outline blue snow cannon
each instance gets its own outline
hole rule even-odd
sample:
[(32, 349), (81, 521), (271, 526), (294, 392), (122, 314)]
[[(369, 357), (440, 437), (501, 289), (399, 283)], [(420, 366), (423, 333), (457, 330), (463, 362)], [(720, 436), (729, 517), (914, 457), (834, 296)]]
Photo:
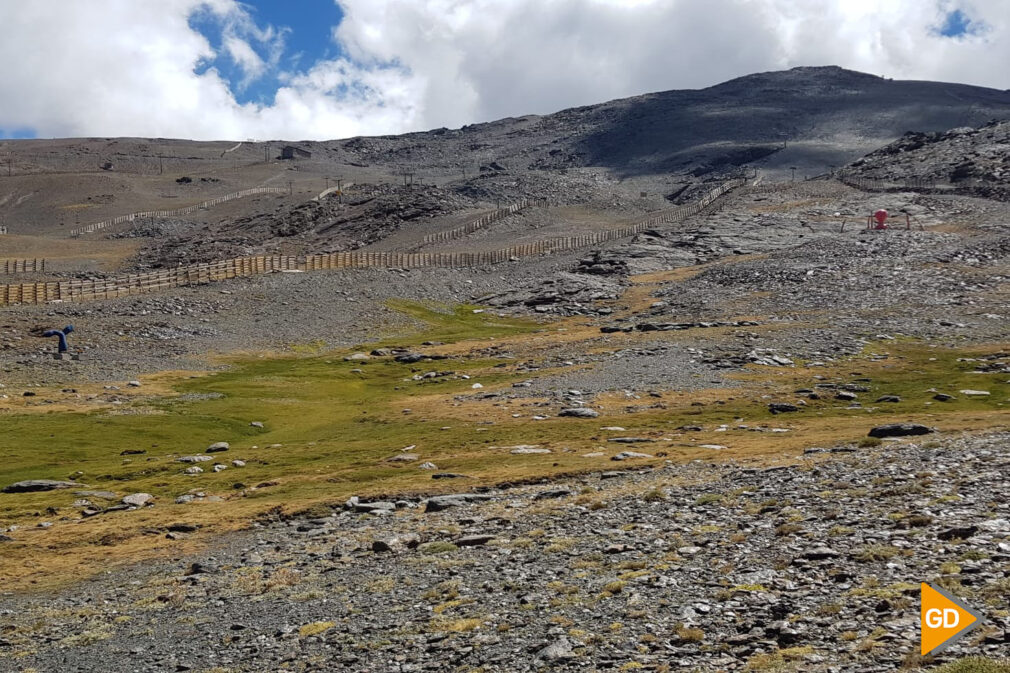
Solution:
[(68, 352), (68, 347), (67, 336), (74, 331), (73, 325), (68, 325), (61, 330), (48, 330), (43, 333), (43, 337), (57, 337), (59, 341), (58, 350), (59, 353), (64, 353)]

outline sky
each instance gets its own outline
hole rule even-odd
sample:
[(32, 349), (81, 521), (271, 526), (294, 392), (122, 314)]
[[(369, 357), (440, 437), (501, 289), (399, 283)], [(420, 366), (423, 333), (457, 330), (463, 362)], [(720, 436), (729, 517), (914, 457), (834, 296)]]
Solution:
[(204, 140), (332, 139), (458, 126), (510, 116), (538, 114), (654, 91), (706, 87), (741, 75), (798, 66), (836, 65), (893, 78), (953, 81), (1005, 89), (1010, 87), (1005, 64), (1010, 62), (1010, 0), (44, 0), (0, 0), (0, 24), (6, 28), (0, 47), (0, 138), (123, 136), (190, 138)]

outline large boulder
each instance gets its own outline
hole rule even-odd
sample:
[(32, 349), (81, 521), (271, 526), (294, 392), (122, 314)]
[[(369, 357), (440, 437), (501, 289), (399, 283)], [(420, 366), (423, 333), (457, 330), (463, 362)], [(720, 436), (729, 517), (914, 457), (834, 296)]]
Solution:
[(426, 503), (425, 512), (436, 512), (455, 507), (464, 506), (470, 504), (484, 502), (488, 501), (492, 499), (490, 495), (470, 494), (455, 494), (451, 495), (435, 496), (428, 499)]
[(564, 417), (589, 418), (597, 418), (600, 414), (598, 412), (590, 408), (582, 407), (577, 407), (575, 408), (567, 408), (560, 411), (559, 416)]
[(877, 438), (898, 437), (923, 435), (933, 433), (933, 429), (925, 425), (910, 423), (896, 423), (877, 426), (869, 431), (868, 436)]
[(79, 483), (68, 481), (44, 480), (27, 480), (12, 484), (4, 488), (1, 492), (8, 493), (47, 492), (48, 491), (72, 488), (78, 488), (84, 486)]
[(122, 498), (122, 504), (138, 508), (146, 506), (153, 505), (154, 496), (148, 493), (133, 493)]
[(799, 406), (789, 403), (777, 402), (779, 403), (771, 403), (768, 405), (769, 411), (773, 414), (796, 412), (799, 411)]

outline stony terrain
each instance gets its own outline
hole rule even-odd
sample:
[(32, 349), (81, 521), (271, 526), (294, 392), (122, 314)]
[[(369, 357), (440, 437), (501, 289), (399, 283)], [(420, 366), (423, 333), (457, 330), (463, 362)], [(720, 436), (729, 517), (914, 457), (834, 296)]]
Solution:
[[(408, 323), (383, 303), (392, 298), (482, 303), (519, 315), (591, 317), (603, 328), (632, 329), (639, 325), (761, 317), (759, 323), (779, 328), (741, 337), (738, 345), (691, 343), (714, 371), (744, 365), (751, 350), (774, 349), (795, 357), (821, 359), (855, 351), (882, 332), (950, 342), (1000, 340), (1005, 334), (1005, 278), (1010, 277), (1005, 225), (1008, 209), (1003, 202), (910, 193), (867, 194), (837, 183), (816, 181), (789, 188), (756, 186), (732, 196), (718, 211), (596, 250), (560, 254), (484, 269), (368, 270), (265, 276), (181, 289), (175, 293), (132, 297), (101, 303), (6, 308), (0, 328), (0, 359), (9, 381), (25, 384), (71, 382), (76, 378), (127, 380), (165, 368), (186, 369), (204, 367), (203, 354), (233, 350), (265, 350), (317, 341), (331, 347), (348, 347), (393, 333)], [(69, 323), (76, 326), (75, 342), (87, 351), (84, 360), (53, 367), (46, 354), (51, 344), (30, 335), (35, 328)], [(658, 283), (648, 304), (622, 316), (622, 297), (638, 274), (696, 267), (690, 274)], [(913, 230), (865, 231), (865, 214), (881, 206), (915, 214)], [(590, 390), (634, 388), (643, 382), (621, 365), (600, 370)], [(684, 363), (664, 350), (648, 381), (685, 382)], [(559, 343), (556, 358), (578, 362), (608, 360)], [(938, 223), (965, 223), (957, 232), (934, 230)]]
[[(966, 652), (1003, 654), (1008, 645), (1006, 597), (1010, 579), (1010, 506), (1003, 488), (1010, 461), (1009, 434), (980, 437), (940, 436), (870, 448), (839, 446), (809, 449), (796, 463), (770, 467), (724, 464), (668, 465), (642, 472), (604, 472), (555, 483), (485, 490), (473, 495), (358, 503), (305, 518), (260, 523), (248, 534), (234, 535), (209, 553), (92, 581), (41, 604), (17, 597), (6, 603), (0, 644), (7, 653), (24, 652), (18, 666), (40, 670), (91, 671), (99, 660), (103, 671), (338, 671), (734, 670), (883, 671), (918, 668), (917, 583), (936, 582), (956, 590), (990, 615), (988, 624), (941, 660)], [(183, 540), (191, 528), (182, 520), (153, 534)]]
[[(395, 407), (395, 423), (351, 424), (317, 440), (347, 465), (290, 468), (299, 450), (317, 453), (316, 438), (252, 447), (254, 433), (273, 431), (251, 417), (213, 431), (241, 438), (225, 460), (185, 474), (152, 436), (147, 458), (110, 438), (101, 455), (117, 467), (96, 475), (90, 455), (6, 471), (0, 488), (29, 479), (94, 477), (115, 493), (87, 491), (25, 511), (23, 489), (0, 494), (0, 543), (29, 568), (25, 539), (37, 543), (40, 567), (58, 550), (109, 560), (107, 575), (83, 576), (60, 589), (0, 591), (0, 671), (413, 671), (642, 670), (867, 672), (927, 668), (965, 654), (1006, 655), (1010, 561), (1006, 431), (1010, 214), (1007, 185), (1008, 121), (964, 129), (1010, 113), (1010, 93), (964, 86), (887, 80), (833, 67), (749, 76), (701, 91), (667, 92), (556, 113), (402, 136), (301, 143), (313, 158), (281, 163), (274, 144), (97, 139), (25, 142), (16, 176), (0, 179), (0, 206), (17, 237), (0, 241), (15, 256), (59, 254), (52, 272), (11, 276), (5, 283), (93, 277), (248, 254), (299, 254), (341, 250), (471, 252), (628, 225), (692, 200), (731, 175), (748, 175), (748, 184), (695, 216), (604, 245), (473, 268), (368, 269), (269, 274), (97, 302), (3, 307), (0, 311), (0, 416), (19, 429), (27, 418), (52, 420), (52, 443), (67, 417), (95, 420), (94, 433), (112, 432), (110, 418), (144, 414), (156, 432), (178, 401), (226, 399), (232, 392), (164, 399), (163, 372), (234, 371), (237, 353), (255, 361), (323, 362), (354, 391), (401, 364), (366, 415)], [(918, 658), (918, 582), (937, 582), (981, 609), (990, 623), (937, 661)], [(60, 226), (147, 208), (172, 208), (257, 185), (287, 186), (290, 193), (241, 199), (191, 216), (145, 220), (66, 245)], [(446, 343), (417, 336), (428, 327), (403, 301), (444, 313), (528, 321), (520, 332), (459, 331)], [(367, 431), (443, 434), (447, 460), (431, 465), (415, 440), (396, 456), (400, 488), (377, 489), (371, 480), (406, 443), (362, 446)], [(498, 459), (455, 472), (444, 465), (477, 458), (491, 432), (539, 435), (500, 449), (521, 478), (491, 478)], [(466, 236), (431, 245), (423, 239), (524, 197), (547, 200)], [(42, 330), (67, 324), (81, 360), (56, 360)], [(878, 439), (865, 436), (882, 419), (922, 423), (923, 436)], [(255, 510), (277, 486), (297, 492), (307, 482), (310, 496)], [(867, 216), (882, 207), (892, 213), (889, 230), (868, 230)], [(23, 461), (26, 451), (15, 429), (0, 457)], [(348, 487), (389, 496), (342, 502)], [(870, 390), (870, 367), (877, 377), (908, 391)], [(857, 190), (851, 177), (879, 180), (885, 190)], [(131, 492), (132, 479), (144, 479), (157, 497)], [(951, 389), (945, 375), (980, 381)], [(285, 376), (277, 370), (263, 379), (264, 391)], [(319, 197), (340, 176), (346, 189)], [(267, 475), (246, 485), (240, 469)], [(206, 487), (224, 469), (228, 487)], [(237, 524), (230, 510), (257, 512)], [(86, 546), (66, 547), (77, 529)]]
[(848, 171), (851, 175), (891, 183), (919, 182), (924, 187), (1006, 201), (1010, 195), (1010, 121), (993, 121), (978, 128), (962, 127), (942, 132), (909, 132), (900, 139), (873, 152), (852, 164)]

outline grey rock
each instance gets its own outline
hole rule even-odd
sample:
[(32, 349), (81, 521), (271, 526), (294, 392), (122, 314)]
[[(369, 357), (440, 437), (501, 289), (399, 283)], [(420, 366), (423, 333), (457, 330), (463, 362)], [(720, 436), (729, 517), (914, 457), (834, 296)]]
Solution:
[(459, 547), (469, 547), (482, 546), (495, 539), (495, 535), (470, 535), (456, 539), (455, 544)]
[(81, 491), (76, 491), (74, 495), (86, 498), (97, 498), (109, 500), (113, 500), (118, 498), (118, 495), (112, 492), (108, 491), (83, 490)]
[(894, 437), (915, 436), (929, 434), (935, 431), (925, 425), (910, 423), (896, 423), (894, 424), (887, 424), (875, 427), (869, 431), (868, 436), (879, 438)]
[(3, 488), (2, 492), (7, 493), (18, 493), (41, 492), (74, 488), (78, 488), (84, 485), (76, 482), (39, 479), (41, 480), (27, 480), (11, 484)]
[(967, 540), (975, 536), (979, 531), (979, 527), (974, 525), (955, 527), (938, 533), (937, 538), (944, 541), (959, 540)]
[(355, 512), (362, 513), (371, 513), (381, 511), (394, 511), (396, 508), (395, 503), (386, 501), (380, 501), (365, 503), (359, 502), (355, 504), (353, 508)]
[(402, 547), (402, 545), (397, 538), (389, 538), (387, 539), (378, 539), (373, 541), (371, 547), (372, 552), (383, 553), (393, 552)]
[(509, 453), (516, 455), (526, 455), (549, 454), (553, 453), (550, 449), (533, 446), (518, 446), (511, 449)]
[(622, 461), (631, 459), (644, 458), (653, 458), (652, 455), (636, 452), (629, 451), (625, 451), (617, 454), (610, 459), (613, 461)]
[(425, 511), (430, 513), (467, 505), (490, 501), (492, 497), (488, 495), (476, 494), (454, 494), (452, 495), (435, 496), (430, 498), (426, 501)]
[(133, 493), (122, 498), (122, 503), (130, 506), (139, 508), (144, 506), (153, 505), (154, 496), (148, 493)]
[(802, 558), (809, 560), (824, 560), (833, 559), (841, 557), (840, 553), (829, 547), (825, 546), (818, 546), (803, 553)]
[(564, 417), (589, 418), (595, 418), (599, 417), (600, 413), (590, 408), (582, 407), (578, 407), (574, 408), (569, 408), (563, 409), (559, 412), (559, 416)]
[(773, 414), (787, 413), (799, 411), (799, 406), (789, 403), (777, 402), (779, 403), (771, 403), (768, 405), (769, 411)]
[(536, 653), (536, 659), (548, 662), (559, 662), (571, 659), (575, 657), (572, 644), (565, 635), (561, 637), (540, 649)]
[(545, 491), (541, 491), (534, 496), (534, 500), (553, 499), (564, 497), (572, 495), (572, 490), (565, 488), (559, 488), (557, 489), (552, 489)]

